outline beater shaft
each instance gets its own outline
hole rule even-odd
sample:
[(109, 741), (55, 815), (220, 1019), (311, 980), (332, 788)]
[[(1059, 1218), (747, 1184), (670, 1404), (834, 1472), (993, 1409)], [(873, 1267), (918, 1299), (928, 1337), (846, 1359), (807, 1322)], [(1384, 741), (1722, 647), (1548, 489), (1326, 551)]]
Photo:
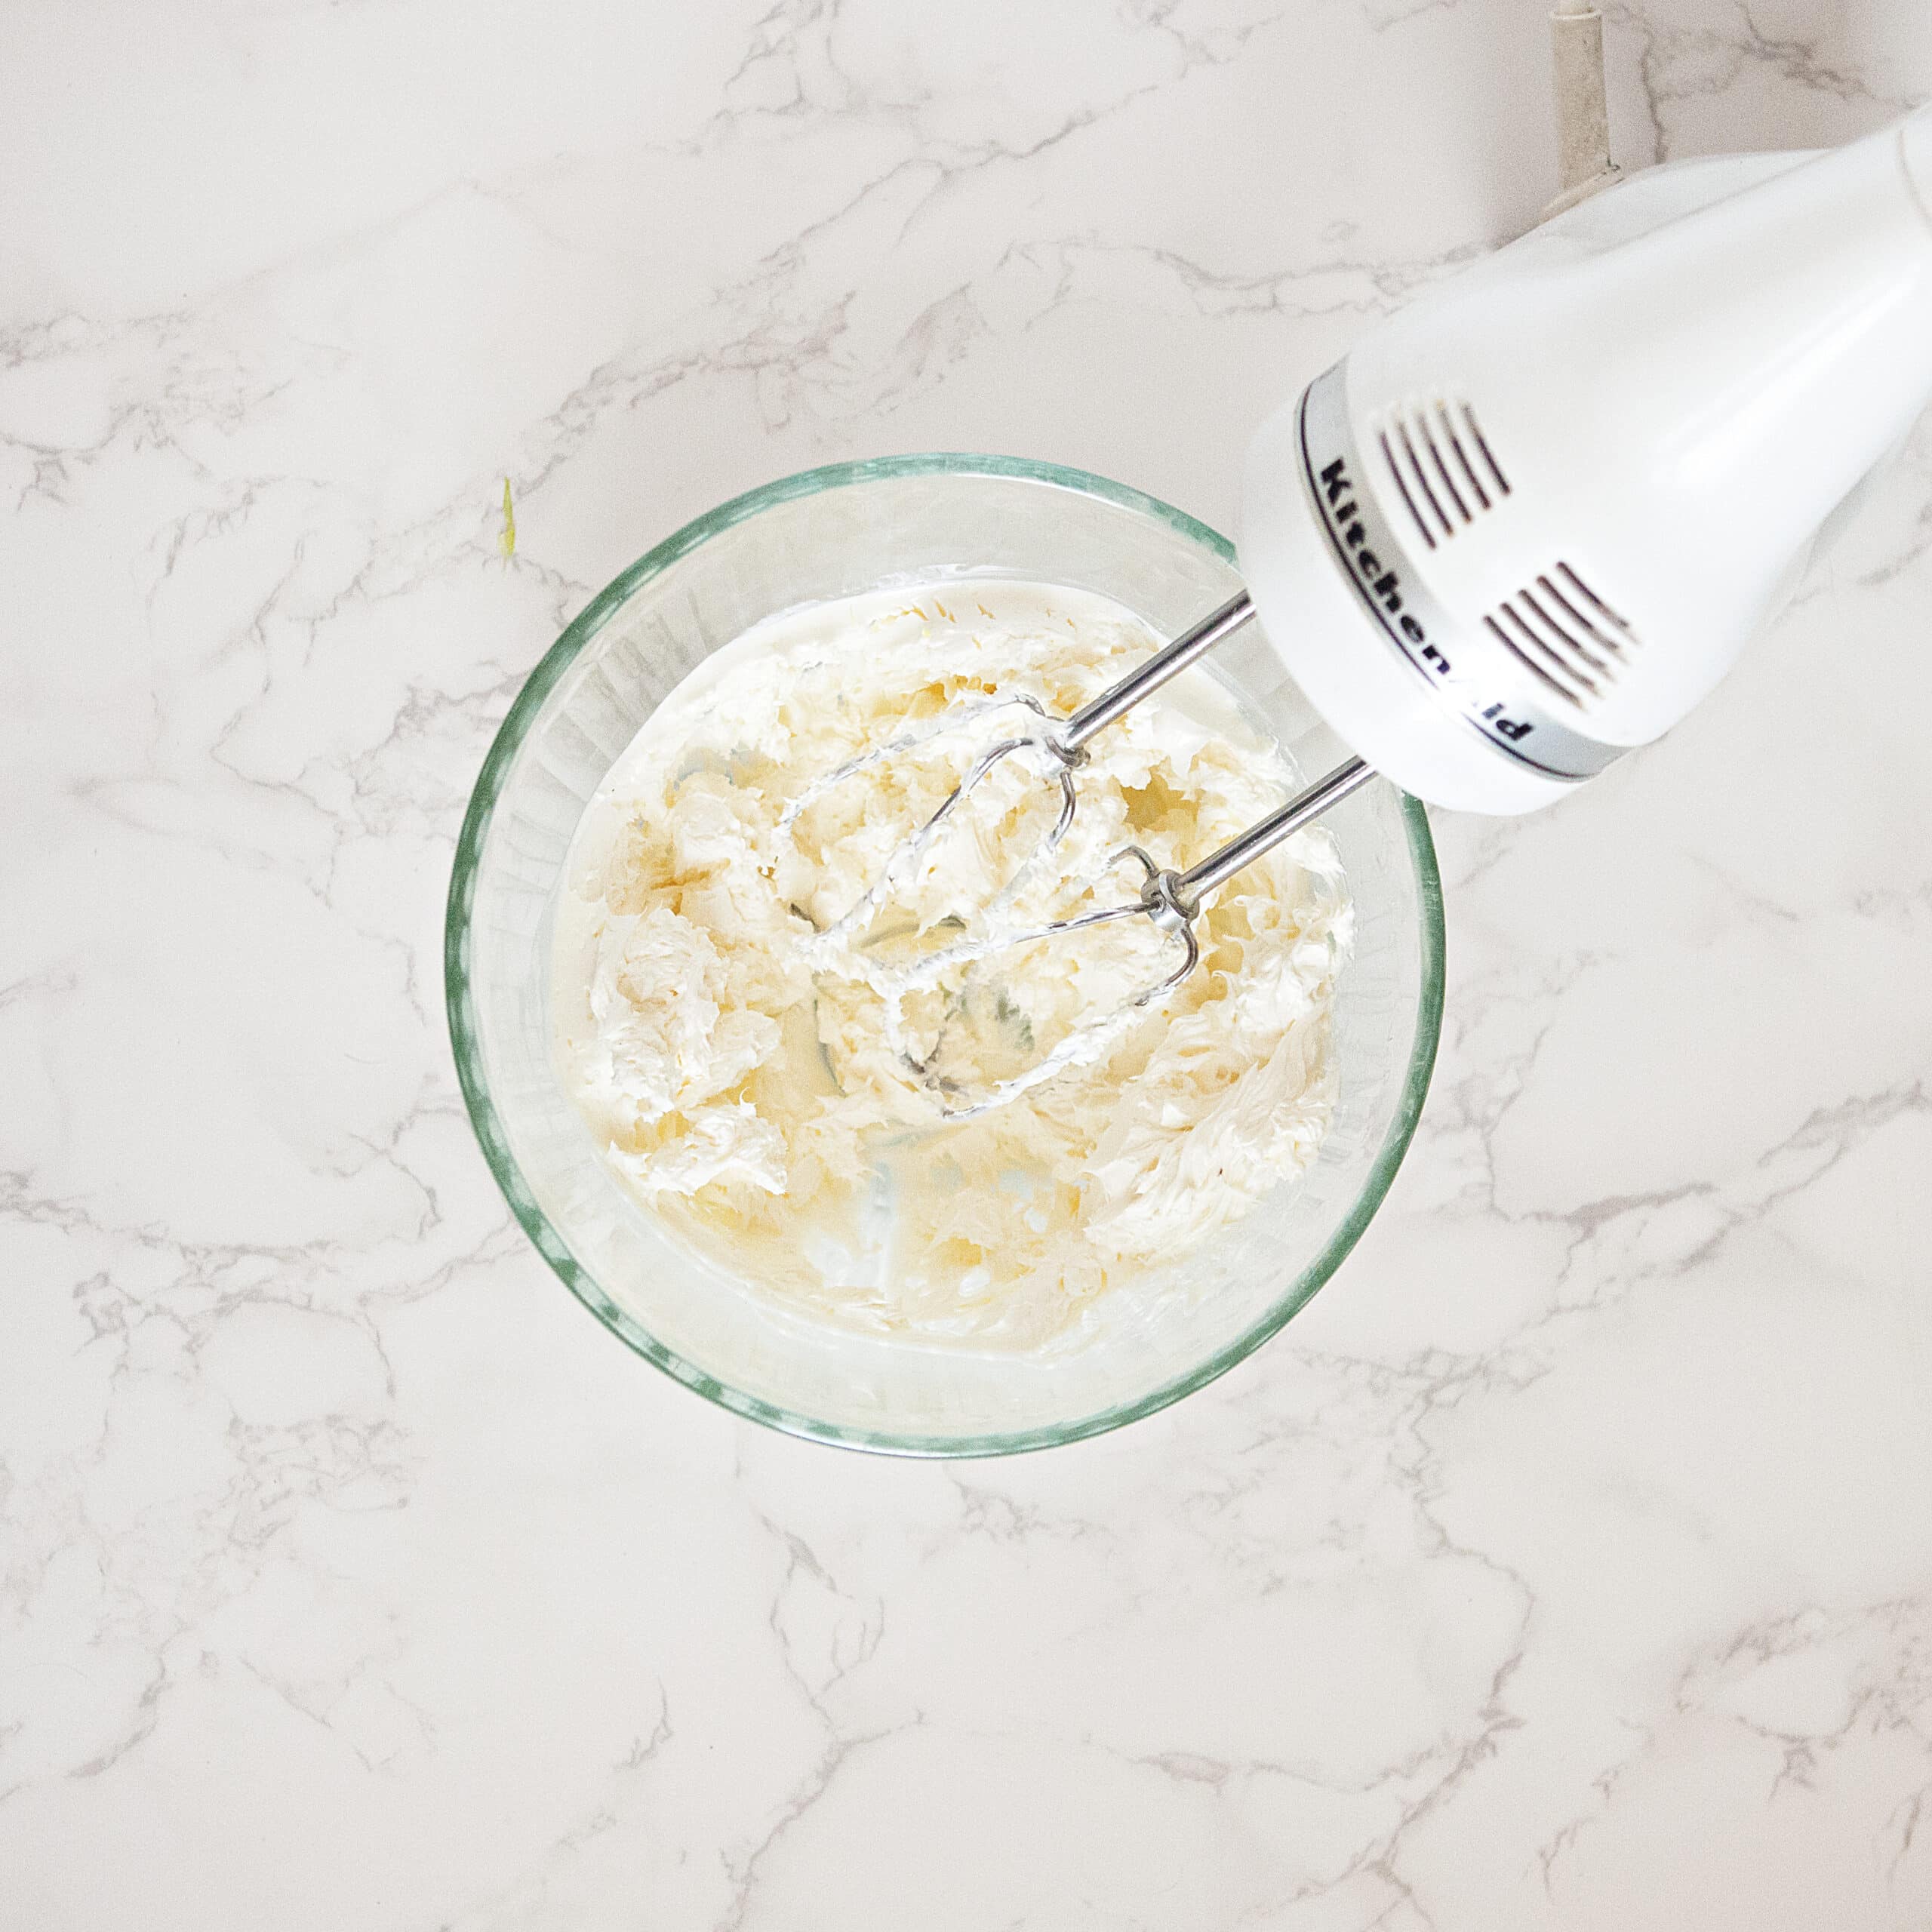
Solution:
[(1246, 866), (1317, 818), (1377, 775), (1361, 758), (1352, 758), (1273, 812), (1233, 838), (1207, 859), (1183, 872), (1171, 875), (1173, 903), (1190, 918), (1203, 900)]
[(1078, 752), (1089, 740), (1179, 674), (1247, 622), (1253, 614), (1252, 601), (1244, 590), (1169, 643), (1132, 672), (1072, 714), (1056, 738), (1067, 752)]

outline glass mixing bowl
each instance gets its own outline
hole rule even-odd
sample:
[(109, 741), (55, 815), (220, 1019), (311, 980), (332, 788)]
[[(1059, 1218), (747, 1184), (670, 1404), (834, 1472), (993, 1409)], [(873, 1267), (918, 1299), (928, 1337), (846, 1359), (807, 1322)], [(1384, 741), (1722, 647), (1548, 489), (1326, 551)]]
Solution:
[[(1115, 598), (1171, 635), (1239, 588), (1232, 546), (1209, 528), (1141, 493), (1083, 472), (998, 457), (932, 454), (829, 466), (746, 494), (691, 524), (624, 571), (568, 627), (525, 685), (485, 761), (459, 838), (447, 912), (445, 992), (457, 1066), (476, 1134), (512, 1209), (551, 1267), (605, 1325), (673, 1377), (737, 1414), (823, 1441), (909, 1454), (983, 1456), (1067, 1442), (1143, 1417), (1210, 1382), (1281, 1327), (1334, 1272), (1382, 1201), (1417, 1121), (1438, 1042), (1444, 938), (1437, 866), (1423, 808), (1385, 783), (1364, 787), (1330, 815), (1358, 913), (1355, 949), (1340, 980), (1333, 1018), (1338, 1109), (1314, 1166), (1214, 1238), (1092, 1304), (1092, 1324), (1035, 1355), (900, 1341), (852, 1333), (806, 1318), (676, 1245), (609, 1173), (553, 1071), (550, 1044), (550, 934), (559, 878), (580, 813), (645, 718), (697, 663), (758, 620), (788, 607), (937, 575), (994, 575), (1076, 586)], [(1211, 666), (1310, 774), (1342, 754), (1250, 627), (1219, 650)]]

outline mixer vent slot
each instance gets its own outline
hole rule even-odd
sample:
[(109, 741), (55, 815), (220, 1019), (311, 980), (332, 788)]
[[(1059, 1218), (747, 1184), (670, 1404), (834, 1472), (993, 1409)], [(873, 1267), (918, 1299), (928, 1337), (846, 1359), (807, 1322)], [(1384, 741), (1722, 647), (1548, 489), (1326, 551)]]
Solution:
[(1491, 449), (1469, 404), (1459, 398), (1398, 405), (1387, 412), (1377, 433), (1385, 460), (1410, 515), (1429, 548), (1434, 549), (1511, 493), (1511, 485)]
[(1615, 684), (1639, 645), (1628, 622), (1606, 604), (1569, 564), (1560, 561), (1510, 597), (1484, 620), (1487, 628), (1541, 683), (1578, 709), (1586, 709)]

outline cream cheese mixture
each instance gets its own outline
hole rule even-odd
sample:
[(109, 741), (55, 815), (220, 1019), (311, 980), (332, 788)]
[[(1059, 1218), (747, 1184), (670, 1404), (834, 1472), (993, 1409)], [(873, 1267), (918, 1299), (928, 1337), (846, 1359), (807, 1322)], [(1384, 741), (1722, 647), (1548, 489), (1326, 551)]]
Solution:
[[(1203, 963), (1175, 992), (1137, 1008), (1133, 1001), (1179, 963), (1176, 946), (1144, 918), (978, 953), (978, 943), (1137, 894), (1143, 873), (1118, 855), (1129, 843), (1183, 869), (1283, 801), (1294, 774), (1212, 679), (1191, 672), (1097, 736), (1078, 778), (1078, 812), (1065, 844), (1029, 867), (1060, 806), (1057, 784), (1023, 757), (1008, 758), (870, 918), (837, 930), (894, 853), (984, 750), (1014, 734), (1017, 694), (1063, 716), (1121, 675), (1159, 641), (1123, 607), (1072, 589), (971, 577), (868, 594), (780, 614), (713, 655), (648, 719), (588, 807), (571, 848), (558, 913), (552, 989), (558, 1068), (609, 1166), (664, 1224), (713, 1260), (804, 1310), (878, 1332), (1027, 1347), (1067, 1328), (1109, 1284), (1180, 1255), (1310, 1164), (1333, 1109), (1330, 1005), (1352, 915), (1332, 839), (1308, 829), (1225, 886), (1197, 922)], [(945, 1116), (1051, 1057), (1066, 1070), (971, 1118)], [(903, 747), (846, 779), (823, 783), (848, 761), (890, 741)]]

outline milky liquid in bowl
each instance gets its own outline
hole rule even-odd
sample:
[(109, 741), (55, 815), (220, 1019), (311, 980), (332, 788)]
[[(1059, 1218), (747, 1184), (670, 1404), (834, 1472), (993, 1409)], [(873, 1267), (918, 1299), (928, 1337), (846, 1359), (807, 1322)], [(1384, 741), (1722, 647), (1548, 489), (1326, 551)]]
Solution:
[[(1082, 589), (959, 577), (808, 606), (768, 619), (706, 660), (653, 714), (608, 775), (574, 835), (557, 917), (553, 977), (558, 1070), (613, 1171), (685, 1244), (791, 1306), (874, 1333), (1014, 1349), (1069, 1348), (1108, 1316), (1103, 1303), (1152, 1259), (1174, 1261), (1312, 1161), (1332, 1107), (1328, 1012), (1352, 920), (1331, 834), (1315, 826), (1244, 869), (1195, 921), (1201, 962), (1157, 1001), (1141, 1003), (1184, 961), (1180, 942), (1134, 909), (1143, 873), (1124, 851), (1137, 842), (1161, 865), (1186, 867), (1275, 810), (1300, 787), (1285, 756), (1207, 668), (1190, 669), (1094, 740), (1075, 781), (1078, 809), (1050, 842), (1062, 791), (1023, 752), (999, 760), (915, 865), (894, 872), (909, 836), (986, 749), (1043, 722), (1015, 694), (1068, 716), (1163, 642), (1124, 606)], [(1031, 944), (996, 941), (1099, 906), (1131, 915)], [(958, 1103), (1006, 1096), (971, 1118), (942, 1117), (938, 1092)], [(858, 929), (837, 923), (870, 902)]]

